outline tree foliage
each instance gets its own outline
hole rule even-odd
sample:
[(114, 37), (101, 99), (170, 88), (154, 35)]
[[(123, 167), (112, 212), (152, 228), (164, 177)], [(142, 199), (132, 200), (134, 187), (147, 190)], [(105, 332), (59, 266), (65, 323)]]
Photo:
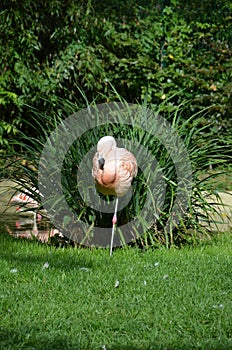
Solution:
[(144, 99), (153, 104), (157, 104), (168, 98), (170, 103), (165, 106), (171, 111), (185, 100), (191, 100), (189, 115), (211, 104), (212, 108), (211, 116), (218, 124), (217, 131), (227, 127), (232, 108), (231, 97), (231, 3), (227, 0), (214, 1), (198, 0), (190, 1), (166, 0), (136, 1), (132, 0), (115, 2), (111, 0), (106, 2), (92, 1), (53, 1), (35, 2), (31, 0), (21, 1), (9, 0), (3, 2), (1, 10), (1, 26), (0, 43), (2, 51), (0, 58), (1, 75), (0, 82), (0, 104), (2, 119), (0, 126), (0, 142), (2, 142), (10, 125), (17, 126), (25, 119), (30, 119), (30, 111), (26, 104), (51, 114), (53, 108), (57, 111), (57, 104), (60, 98), (78, 102), (79, 108), (85, 104), (80, 93), (80, 87), (90, 101), (96, 99), (100, 102), (112, 101), (115, 95), (112, 91), (112, 85), (127, 102), (139, 102)]
[[(0, 106), (1, 110), (0, 133), (0, 144), (5, 151), (1, 176), (13, 179), (25, 188), (31, 189), (33, 198), (38, 200), (38, 161), (48, 136), (61, 120), (78, 110), (100, 103), (120, 100), (134, 103), (141, 102), (158, 114), (164, 115), (181, 137), (187, 147), (192, 166), (194, 183), (189, 214), (183, 221), (183, 231), (188, 235), (188, 227), (199, 229), (196, 206), (206, 190), (211, 187), (199, 179), (202, 172), (210, 167), (226, 163), (231, 147), (231, 134), (227, 141), (225, 134), (229, 129), (232, 108), (231, 95), (231, 3), (227, 0), (182, 0), (136, 0), (102, 2), (95, 0), (35, 2), (31, 0), (18, 1), (17, 0), (2, 1), (0, 43), (2, 50), (0, 57), (1, 76), (0, 81)], [(91, 132), (81, 140), (71, 148), (64, 163), (63, 184), (71, 207), (89, 223), (94, 214), (87, 208), (76, 191), (76, 166), (83, 157), (86, 146), (96, 144), (100, 136), (95, 128), (91, 139)], [(152, 137), (149, 141), (156, 159), (160, 160), (167, 184), (167, 191), (164, 206), (159, 224), (162, 230), (165, 226), (176, 195), (177, 184), (175, 167), (165, 149), (161, 149)], [(140, 210), (146, 198), (142, 187), (141, 196), (137, 187), (136, 198), (131, 208), (132, 216)], [(124, 132), (129, 139), (146, 141), (144, 130), (136, 134), (136, 129), (129, 129)], [(170, 237), (160, 236), (160, 230), (149, 232), (152, 245), (155, 239), (173, 242), (172, 232)], [(209, 216), (206, 202), (202, 198), (201, 207), (205, 217)], [(119, 130), (114, 130), (114, 134), (124, 136), (122, 122)], [(68, 223), (64, 214), (64, 226)], [(142, 173), (140, 181), (144, 186)], [(96, 217), (98, 221), (106, 219)]]

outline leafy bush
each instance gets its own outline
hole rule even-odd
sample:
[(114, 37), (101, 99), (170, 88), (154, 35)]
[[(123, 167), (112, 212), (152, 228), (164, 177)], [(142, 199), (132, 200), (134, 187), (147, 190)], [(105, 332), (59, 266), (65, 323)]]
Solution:
[[(78, 2), (79, 3), (57, 1), (38, 3), (28, 0), (21, 2), (11, 0), (3, 2), (0, 20), (1, 27), (0, 42), (2, 53), (0, 60), (1, 73), (0, 86), (0, 105), (1, 109), (0, 136), (0, 143), (5, 155), (1, 160), (12, 178), (17, 180), (29, 189), (33, 186), (38, 187), (36, 169), (41, 150), (50, 131), (60, 122), (72, 112), (87, 107), (89, 101), (96, 103), (115, 101), (120, 100), (120, 95), (126, 101), (136, 103), (147, 103), (154, 111), (158, 112), (170, 121), (186, 142), (193, 165), (194, 183), (197, 189), (196, 196), (201, 192), (197, 181), (199, 173), (206, 167), (216, 165), (230, 156), (231, 138), (229, 131), (231, 127), (231, 72), (230, 65), (231, 45), (231, 5), (229, 1), (180, 1), (176, 0), (164, 1), (155, 0), (145, 3), (132, 0), (125, 2), (121, 1), (117, 4), (111, 0), (104, 5), (98, 1)], [(162, 159), (168, 183), (167, 201), (159, 224), (162, 231), (166, 217), (175, 194), (175, 172), (168, 155), (157, 153), (154, 148), (154, 153)], [(66, 160), (67, 171), (64, 175), (64, 183), (70, 193), (69, 199), (74, 206), (73, 184), (68, 183), (72, 180), (71, 155), (70, 161)], [(196, 224), (195, 208), (190, 206), (192, 211), (186, 219), (185, 226)], [(161, 241), (174, 241), (174, 237), (165, 237), (153, 231), (149, 235), (151, 244), (157, 235)], [(124, 133), (129, 138), (142, 138), (141, 134), (126, 129)], [(89, 144), (95, 144), (102, 131), (89, 136)], [(80, 211), (91, 218), (94, 214), (82, 207)], [(112, 132), (116, 135), (122, 131), (115, 128)], [(134, 203), (130, 211), (135, 212), (137, 207)], [(141, 173), (140, 183), (143, 187), (143, 178)], [(31, 195), (38, 198), (38, 192)]]
[[(172, 126), (173, 132), (163, 135), (166, 144), (172, 144), (176, 131), (184, 143), (191, 163), (192, 171), (188, 176), (190, 169), (186, 170), (183, 193), (188, 197), (188, 209), (178, 223), (178, 217), (171, 215), (179, 188), (177, 169), (173, 157), (171, 149), (163, 146), (158, 139), (154, 139), (153, 132), (149, 133), (141, 127), (126, 125), (123, 119), (119, 119), (119, 124), (104, 124), (89, 130), (76, 140), (69, 148), (63, 161), (62, 142), (53, 135), (51, 151), (56, 153), (56, 162), (49, 155), (41, 161), (41, 153), (50, 133), (60, 124), (64, 131), (64, 143), (66, 130), (72, 129), (72, 125), (67, 126), (59, 114), (53, 116), (53, 118), (44, 113), (33, 110), (33, 123), (28, 125), (33, 129), (40, 128), (39, 137), (31, 138), (18, 129), (19, 141), (14, 140), (14, 149), (18, 149), (17, 153), (8, 151), (2, 175), (15, 181), (27, 191), (40, 203), (39, 191), (44, 195), (50, 187), (55, 189), (46, 200), (51, 204), (53, 214), (49, 213), (53, 221), (64, 234), (87, 245), (93, 239), (91, 230), (78, 230), (78, 219), (86, 223), (86, 227), (105, 227), (110, 229), (112, 224), (112, 213), (99, 212), (92, 208), (83, 198), (83, 193), (88, 193), (90, 187), (94, 187), (93, 183), (82, 185), (81, 181), (77, 182), (77, 173), (82, 166), (86, 156), (102, 136), (109, 134), (121, 139), (137, 142), (150, 151), (158, 163), (159, 167), (150, 167), (149, 156), (145, 160), (146, 168), (140, 168), (138, 175), (133, 184), (133, 196), (127, 207), (120, 211), (118, 224), (120, 234), (120, 226), (128, 222), (134, 217), (140, 217), (140, 213), (148, 199), (149, 193), (153, 190), (147, 179), (152, 178), (155, 183), (155, 202), (150, 201), (150, 205), (153, 211), (152, 219), (141, 217), (140, 225), (137, 234), (133, 233), (135, 238), (140, 245), (154, 245), (162, 243), (167, 246), (196, 239), (202, 234), (201, 219), (211, 221), (212, 210), (203, 194), (205, 192), (214, 193), (214, 188), (209, 180), (211, 175), (202, 180), (201, 174), (215, 164), (226, 164), (229, 160), (228, 151), (230, 147), (228, 143), (223, 144), (216, 139), (201, 139), (205, 126), (200, 126), (202, 116), (202, 112), (194, 115), (187, 119), (183, 116), (188, 109), (188, 104), (171, 113), (166, 113), (166, 118)], [(159, 124), (156, 119), (160, 111), (165, 110), (164, 101), (160, 106), (154, 105), (149, 107), (154, 114), (154, 123), (153, 127), (159, 134)], [(60, 101), (60, 108), (67, 117), (76, 111), (76, 105), (65, 101)], [(39, 163), (48, 175), (42, 179), (42, 185), (38, 181), (38, 173)], [(66, 212), (62, 204), (64, 194), (69, 207), (77, 216)], [(187, 155), (183, 152), (178, 160), (178, 164), (184, 169)], [(144, 155), (135, 146), (134, 150), (138, 161), (142, 162)], [(129, 114), (133, 115), (134, 109), (124, 102)], [(141, 125), (147, 122), (146, 114), (142, 114)], [(129, 241), (121, 232), (120, 240)], [(88, 109), (92, 106), (94, 111), (95, 103), (86, 105)], [(91, 179), (91, 168), (87, 168)], [(172, 147), (179, 147), (174, 141)], [(164, 203), (161, 200), (165, 191)], [(62, 169), (60, 169), (60, 160), (62, 160)], [(85, 187), (81, 193), (81, 186)], [(119, 94), (116, 99), (120, 99)]]
[[(9, 124), (15, 119), (31, 119), (30, 110), (24, 105), (30, 105), (42, 111), (56, 111), (59, 98), (77, 101), (79, 107), (86, 106), (78, 87), (84, 91), (89, 101), (97, 98), (99, 103), (114, 100), (115, 96), (111, 88), (111, 83), (122, 97), (133, 103), (140, 102), (145, 99), (150, 103), (159, 104), (164, 100), (169, 101), (164, 105), (166, 110), (172, 111), (187, 99), (191, 101), (186, 117), (208, 106), (212, 107), (210, 120), (215, 122), (215, 133), (228, 130), (232, 107), (230, 96), (231, 89), (230, 48), (231, 32), (231, 4), (227, 1), (168, 1), (151, 1), (145, 4), (133, 1), (121, 2), (117, 4), (111, 1), (103, 6), (96, 1), (75, 3), (69, 2), (64, 4), (59, 1), (45, 2), (41, 4), (28, 0), (24, 2), (4, 1), (1, 14), (1, 29), (0, 42), (2, 49), (0, 60), (1, 74), (1, 95), (7, 97), (0, 100), (3, 120)], [(23, 131), (27, 128), (26, 124), (22, 124)]]

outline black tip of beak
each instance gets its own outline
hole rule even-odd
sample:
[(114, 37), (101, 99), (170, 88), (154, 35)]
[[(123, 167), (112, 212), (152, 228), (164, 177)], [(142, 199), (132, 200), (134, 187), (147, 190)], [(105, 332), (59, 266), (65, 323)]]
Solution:
[(98, 159), (99, 168), (102, 170), (103, 170), (105, 162), (105, 159), (103, 158), (99, 158), (101, 159)]

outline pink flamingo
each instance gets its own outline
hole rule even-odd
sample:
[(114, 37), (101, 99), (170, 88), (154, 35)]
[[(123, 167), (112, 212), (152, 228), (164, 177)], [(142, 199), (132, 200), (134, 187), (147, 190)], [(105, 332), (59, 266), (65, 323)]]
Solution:
[[(24, 192), (19, 192), (12, 197), (10, 201), (11, 204), (19, 204), (16, 208), (16, 213), (20, 213), (20, 215), (31, 216), (33, 216), (33, 233), (37, 234), (38, 232), (36, 219), (41, 220), (42, 218), (41, 214), (36, 213), (34, 210), (28, 211), (30, 210), (24, 211), (23, 209), (24, 207), (31, 208), (38, 208), (39, 205), (37, 201), (32, 198), (27, 194)], [(17, 220), (16, 223), (16, 227), (20, 227), (21, 225), (19, 220)]]
[(99, 191), (100, 192), (105, 195), (116, 195), (116, 200), (114, 213), (112, 221), (112, 229), (110, 249), (110, 257), (112, 254), (113, 241), (115, 228), (117, 222), (117, 218), (118, 198), (124, 196), (130, 188), (132, 180), (137, 174), (138, 168), (136, 159), (132, 153), (127, 150), (123, 148), (118, 148), (115, 139), (111, 136), (105, 136), (99, 140), (97, 147), (97, 151), (92, 161), (93, 165), (92, 171), (92, 175), (96, 183), (96, 186)]

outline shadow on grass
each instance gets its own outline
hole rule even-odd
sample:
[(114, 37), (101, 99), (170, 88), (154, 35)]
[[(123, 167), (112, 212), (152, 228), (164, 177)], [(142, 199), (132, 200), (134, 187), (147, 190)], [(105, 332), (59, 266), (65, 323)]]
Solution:
[[(66, 337), (62, 335), (54, 337), (54, 336), (47, 334), (36, 334), (24, 333), (16, 330), (12, 331), (2, 330), (0, 332), (0, 349), (17, 350), (22, 350), (20, 349), (29, 350), (58, 350), (65, 349), (69, 350), (80, 349), (73, 344), (70, 343)], [(30, 326), (30, 331), (32, 331), (31, 328)]]
[(154, 349), (159, 350), (187, 350), (185, 349), (194, 350), (206, 349), (215, 350), (227, 350), (231, 349), (231, 343), (225, 340), (224, 342), (217, 340), (210, 339), (203, 341), (198, 345), (193, 341), (197, 339), (188, 340), (190, 341), (170, 345), (168, 339), (163, 345), (161, 339), (156, 341), (151, 341), (147, 346), (141, 345), (126, 344), (124, 345), (117, 344), (108, 346), (103, 343), (97, 344), (95, 339), (94, 344), (87, 338), (85, 334), (81, 332), (81, 340), (77, 333), (77, 335), (75, 339), (68, 336), (59, 334), (58, 336), (55, 331), (53, 334), (44, 332), (45, 333), (37, 332), (30, 326), (26, 332), (24, 327), (21, 329), (8, 331), (8, 330), (0, 327), (0, 349), (15, 350), (93, 350), (101, 349), (112, 350), (150, 350)]
[(32, 333), (25, 333), (25, 328), (21, 331), (19, 330), (9, 331), (5, 329), (0, 330), (0, 349), (17, 350), (65, 350), (92, 350), (96, 349), (103, 350), (101, 349), (112, 350), (142, 350), (156, 349), (160, 348), (155, 345), (151, 347), (145, 347), (130, 345), (115, 345), (109, 346), (102, 344), (98, 345), (94, 344), (95, 345), (91, 344), (91, 340), (89, 340), (82, 334), (83, 341), (77, 337), (77, 339), (71, 339), (67, 336), (63, 335), (35, 333), (31, 326), (28, 331)]
[(75, 270), (82, 267), (89, 268), (89, 269), (93, 268), (93, 262), (91, 254), (76, 254), (74, 249), (70, 247), (70, 248), (59, 249), (33, 240), (15, 238), (5, 233), (0, 233), (0, 249), (1, 259), (11, 262), (17, 266), (23, 266), (27, 267), (30, 265), (36, 266), (43, 266), (45, 262), (49, 262), (49, 265), (56, 269), (60, 271), (69, 271)]

